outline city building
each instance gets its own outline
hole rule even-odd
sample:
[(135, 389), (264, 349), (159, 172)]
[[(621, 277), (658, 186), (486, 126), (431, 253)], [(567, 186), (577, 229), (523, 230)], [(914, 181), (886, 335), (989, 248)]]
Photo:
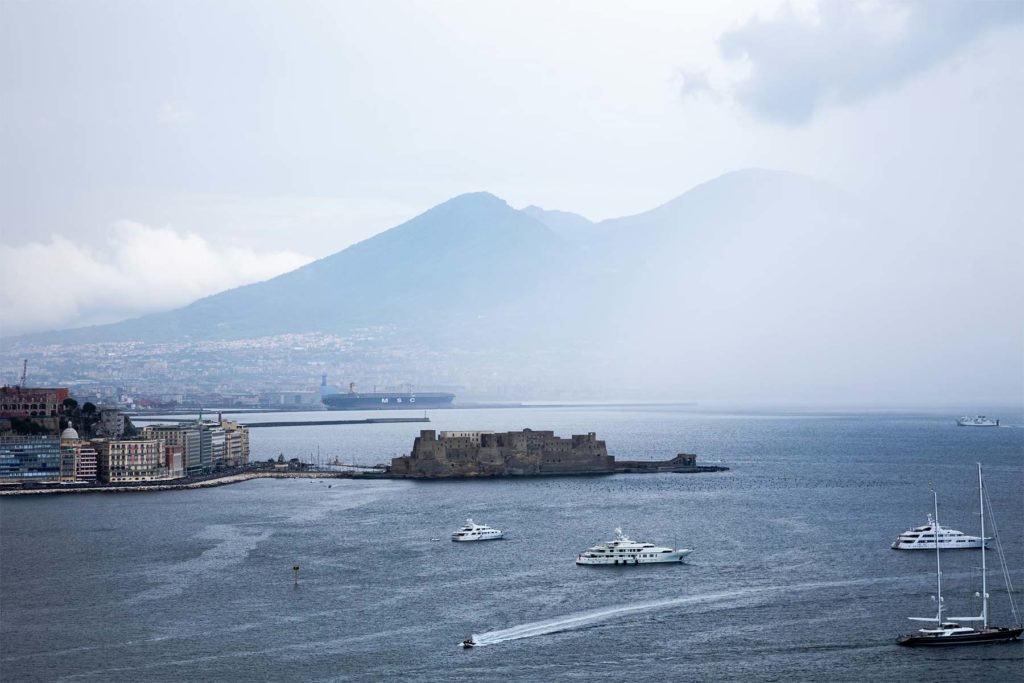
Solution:
[(2, 436), (0, 440), (0, 483), (21, 483), (26, 482), (55, 483), (61, 480), (61, 452), (60, 439), (55, 436)]
[(182, 466), (186, 474), (199, 474), (203, 472), (201, 446), (201, 437), (200, 430), (196, 422), (184, 422), (171, 425), (164, 424), (148, 425), (141, 430), (142, 437), (148, 439), (161, 439), (169, 446), (181, 447)]
[(57, 435), (60, 427), (60, 419), (63, 414), (63, 401), (70, 396), (67, 388), (37, 388), (13, 386), (0, 387), (0, 417), (15, 423), (28, 421), (46, 430), (49, 434)]
[(249, 464), (249, 432), (248, 428), (234, 421), (220, 419), (220, 424), (225, 433), (225, 445), (224, 464), (229, 467), (235, 467)]
[(109, 408), (104, 408), (99, 410), (99, 421), (95, 428), (97, 436), (113, 439), (121, 438), (125, 434), (128, 421), (127, 417), (124, 413), (117, 409)]
[(19, 418), (32, 417), (59, 417), (63, 412), (63, 401), (70, 396), (67, 388), (37, 388), (10, 386), (0, 387), (0, 416), (8, 418), (15, 417)]
[(183, 475), (181, 450), (173, 447), (169, 452), (163, 439), (132, 439), (116, 440), (98, 439), (91, 442), (98, 452), (98, 473), (101, 480), (110, 483), (130, 483), (169, 480), (179, 478)]
[(196, 424), (199, 428), (200, 436), (201, 470), (205, 472), (210, 472), (224, 467), (224, 459), (226, 447), (226, 438), (225, 431), (218, 423), (207, 421), (200, 421)]
[(60, 440), (61, 462), (61, 470), (60, 479), (61, 483), (93, 483), (97, 481), (97, 465), (98, 453), (89, 441), (80, 439), (78, 433), (71, 426), (62, 432)]

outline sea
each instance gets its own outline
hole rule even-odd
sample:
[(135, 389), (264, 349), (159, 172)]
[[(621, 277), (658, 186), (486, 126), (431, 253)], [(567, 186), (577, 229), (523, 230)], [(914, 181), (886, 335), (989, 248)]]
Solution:
[[(895, 645), (896, 636), (921, 627), (907, 618), (935, 615), (935, 554), (889, 549), (898, 533), (926, 522), (935, 488), (941, 524), (975, 535), (979, 529), (977, 463), (981, 463), (1018, 605), (1024, 597), (1024, 414), (1003, 408), (999, 428), (958, 428), (955, 412), (746, 410), (674, 406), (540, 406), (431, 411), (429, 424), (408, 423), (260, 428), (251, 431), (252, 459), (284, 458), (372, 465), (408, 452), (420, 429), (480, 430), (547, 429), (564, 436), (595, 431), (614, 455), (626, 459), (667, 459), (682, 451), (730, 468), (728, 472), (419, 482), (382, 480), (257, 480), (213, 489), (0, 498), (0, 681), (579, 681), (612, 680), (773, 681), (1011, 681), (1024, 674), (1024, 643), (915, 650)], [(617, 526), (635, 540), (695, 549), (685, 564), (582, 568), (573, 561), (583, 549), (611, 538)], [(943, 552), (943, 591), (947, 616), (980, 614), (980, 551)], [(989, 552), (992, 623), (1012, 622), (996, 553)], [(465, 544), (448, 540), (466, 518), (504, 530), (505, 540)], [(287, 419), (333, 419), (371, 414), (288, 414)], [(244, 416), (243, 421), (282, 419), (276, 414)], [(464, 650), (459, 643), (472, 635), (481, 646)]]

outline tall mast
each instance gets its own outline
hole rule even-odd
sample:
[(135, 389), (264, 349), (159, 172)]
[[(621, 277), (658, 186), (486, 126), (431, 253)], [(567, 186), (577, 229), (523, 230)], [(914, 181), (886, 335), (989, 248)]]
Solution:
[(936, 551), (937, 577), (937, 596), (938, 610), (936, 619), (940, 626), (942, 622), (943, 604), (943, 600), (941, 590), (941, 565), (939, 547), (939, 540), (938, 533), (939, 523), (937, 507), (937, 493), (933, 490), (934, 515), (933, 534)]
[(982, 589), (983, 607), (981, 615), (984, 629), (988, 629), (988, 601), (987, 582), (985, 538), (985, 520), (984, 495), (981, 463), (978, 463), (979, 487), (979, 506), (981, 518), (981, 549), (982, 571)]

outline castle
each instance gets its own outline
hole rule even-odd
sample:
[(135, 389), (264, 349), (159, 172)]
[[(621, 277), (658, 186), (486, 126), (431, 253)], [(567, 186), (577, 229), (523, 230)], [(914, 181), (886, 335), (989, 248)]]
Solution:
[(605, 474), (631, 472), (694, 472), (720, 468), (700, 468), (696, 466), (696, 455), (680, 454), (668, 461), (618, 461), (608, 453), (605, 443), (592, 432), (567, 438), (556, 437), (552, 431), (524, 430), (498, 433), (482, 431), (441, 432), (439, 438), (435, 430), (423, 430), (415, 440), (411, 453), (407, 456), (392, 458), (390, 476), (416, 478), (443, 478)]

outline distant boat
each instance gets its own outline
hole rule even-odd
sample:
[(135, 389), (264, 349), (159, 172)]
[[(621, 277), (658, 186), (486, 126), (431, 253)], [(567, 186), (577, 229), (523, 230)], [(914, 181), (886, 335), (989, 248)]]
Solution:
[[(998, 555), (1003, 566), (1003, 575), (1007, 585), (1007, 596), (1016, 626), (1010, 627), (991, 627), (988, 622), (988, 595), (985, 546), (981, 545), (982, 609), (979, 617), (943, 617), (944, 607), (942, 593), (940, 546), (936, 543), (937, 593), (937, 615), (932, 618), (909, 618), (914, 621), (935, 622), (936, 627), (919, 629), (916, 633), (899, 636), (896, 643), (906, 646), (940, 646), (1006, 642), (1018, 639), (1024, 631), (1013, 598), (1013, 592), (1002, 551), (997, 545)], [(981, 515), (981, 537), (985, 538), (985, 495), (980, 462), (978, 466), (979, 496)], [(961, 625), (960, 622), (981, 622), (981, 629)], [(933, 502), (937, 521), (937, 495), (933, 490)]]
[(350, 383), (348, 393), (324, 393), (321, 399), (324, 405), (330, 410), (401, 410), (450, 407), (454, 399), (455, 395), (451, 393), (437, 392), (415, 392), (411, 391), (395, 392), (356, 392), (354, 383)]
[(982, 415), (973, 417), (965, 416), (958, 419), (957, 426), (974, 427), (999, 427), (999, 419), (994, 420)]
[(637, 543), (625, 536), (621, 529), (617, 528), (615, 532), (615, 538), (611, 541), (596, 545), (579, 554), (576, 561), (576, 565), (635, 565), (653, 563), (679, 563), (694, 550), (690, 549), (676, 549), (665, 547), (657, 547), (650, 543)]

